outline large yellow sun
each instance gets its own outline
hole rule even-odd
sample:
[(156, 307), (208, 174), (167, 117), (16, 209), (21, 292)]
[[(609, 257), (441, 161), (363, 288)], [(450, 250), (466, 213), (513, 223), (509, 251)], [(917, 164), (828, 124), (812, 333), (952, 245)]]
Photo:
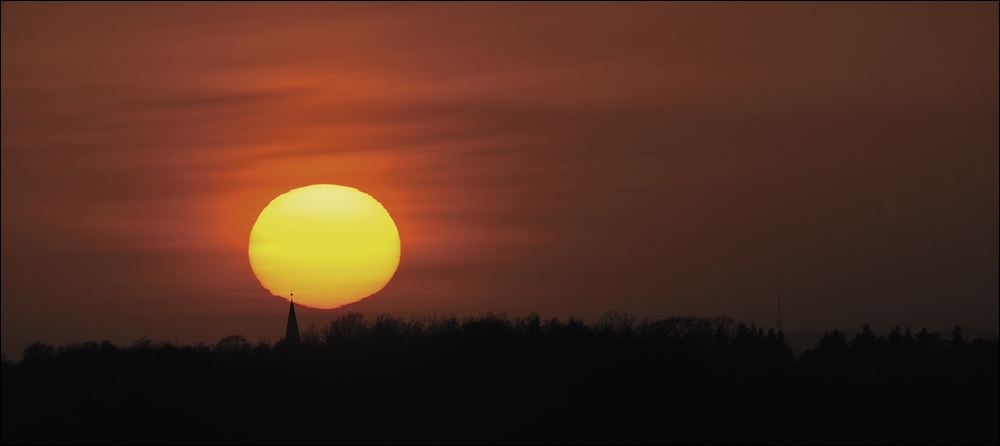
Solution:
[(275, 295), (312, 308), (331, 309), (359, 301), (381, 290), (394, 275), (400, 260), (400, 239), (395, 223), (382, 205), (370, 195), (350, 187), (326, 184), (317, 184), (292, 190), (275, 198), (260, 214), (251, 230), (248, 249), (251, 268), (263, 287)]

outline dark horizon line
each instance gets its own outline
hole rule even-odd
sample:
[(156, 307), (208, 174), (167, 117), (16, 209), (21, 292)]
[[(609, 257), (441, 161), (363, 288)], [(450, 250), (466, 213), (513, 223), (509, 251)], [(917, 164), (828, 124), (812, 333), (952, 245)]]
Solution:
[[(880, 342), (886, 342), (894, 335), (904, 335), (907, 340), (920, 336), (929, 336), (932, 343), (949, 343), (945, 335), (950, 331), (953, 337), (957, 332), (960, 337), (969, 336), (968, 342), (976, 341), (995, 342), (1000, 340), (1000, 333), (996, 330), (971, 329), (955, 324), (951, 330), (928, 330), (925, 326), (916, 331), (907, 326), (896, 325), (885, 335), (875, 332), (867, 322), (858, 330), (790, 331), (777, 330), (773, 327), (758, 326), (753, 322), (748, 323), (724, 316), (709, 317), (676, 316), (657, 319), (644, 318), (639, 319), (625, 312), (610, 311), (593, 321), (587, 322), (581, 318), (570, 317), (563, 321), (556, 317), (544, 319), (533, 312), (524, 317), (509, 318), (506, 312), (484, 312), (478, 316), (467, 316), (460, 318), (456, 315), (444, 316), (436, 314), (428, 314), (421, 317), (412, 315), (408, 318), (381, 313), (369, 318), (362, 312), (345, 313), (321, 326), (313, 324), (301, 332), (303, 338), (310, 337), (322, 341), (326, 331), (338, 324), (349, 323), (350, 329), (371, 331), (379, 324), (391, 324), (398, 328), (406, 324), (419, 324), (419, 332), (424, 336), (433, 335), (432, 329), (452, 323), (452, 327), (463, 333), (473, 324), (486, 322), (501, 323), (515, 335), (530, 325), (545, 330), (575, 326), (594, 333), (628, 333), (629, 337), (645, 329), (647, 335), (663, 324), (686, 322), (682, 327), (692, 329), (695, 323), (714, 330), (723, 330), (729, 336), (742, 330), (767, 336), (778, 335), (798, 356), (816, 348), (818, 339), (832, 335), (841, 337), (849, 343), (859, 334), (868, 333)], [(155, 340), (145, 335), (128, 344), (116, 344), (107, 339), (70, 342), (62, 345), (52, 345), (37, 341), (27, 343), (18, 356), (22, 357), (31, 348), (49, 350), (55, 352), (88, 346), (113, 347), (117, 349), (155, 348), (162, 347), (213, 349), (224, 343), (237, 341), (252, 346), (264, 346), (275, 347), (286, 342), (287, 335), (273, 342), (261, 336), (256, 343), (249, 343), (242, 334), (229, 334), (214, 343), (203, 342), (185, 343), (168, 340)], [(808, 343), (811, 347), (794, 348), (790, 338), (805, 335), (818, 338), (814, 340), (797, 339), (801, 347)], [(8, 356), (6, 352), (1, 352), (4, 362), (12, 362), (16, 356)], [(396, 330), (395, 335), (413, 336), (415, 332), (403, 333)]]

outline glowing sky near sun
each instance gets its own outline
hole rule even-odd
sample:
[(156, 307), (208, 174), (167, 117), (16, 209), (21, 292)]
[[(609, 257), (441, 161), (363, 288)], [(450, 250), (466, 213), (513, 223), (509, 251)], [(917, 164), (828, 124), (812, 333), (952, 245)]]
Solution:
[(264, 3), (214, 4), (2, 3), (2, 226), (2, 349), (11, 356), (35, 339), (52, 343), (107, 338), (124, 344), (142, 336), (196, 343), (239, 332), (251, 339), (281, 336), (287, 304), (258, 283), (247, 256), (247, 240), (262, 209), (284, 192), (312, 184), (344, 184), (374, 196), (393, 215), (404, 255), (392, 280), (374, 296), (334, 311), (300, 311), (301, 325), (322, 324), (337, 312), (467, 315), (487, 311), (592, 318), (610, 309), (656, 318), (671, 315), (728, 316), (769, 325), (774, 319), (774, 285), (781, 283), (784, 324), (790, 330), (820, 330), (871, 323), (879, 331), (895, 325), (995, 327), (998, 311), (998, 4), (992, 3), (728, 4), (661, 3), (419, 4)]

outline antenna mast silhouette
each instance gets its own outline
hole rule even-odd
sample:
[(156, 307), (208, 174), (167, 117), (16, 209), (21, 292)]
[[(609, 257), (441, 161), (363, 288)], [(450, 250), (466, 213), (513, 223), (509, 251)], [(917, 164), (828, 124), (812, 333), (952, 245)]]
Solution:
[(780, 282), (777, 286), (777, 316), (776, 327), (779, 332), (783, 331), (783, 325), (781, 317), (780, 294)]

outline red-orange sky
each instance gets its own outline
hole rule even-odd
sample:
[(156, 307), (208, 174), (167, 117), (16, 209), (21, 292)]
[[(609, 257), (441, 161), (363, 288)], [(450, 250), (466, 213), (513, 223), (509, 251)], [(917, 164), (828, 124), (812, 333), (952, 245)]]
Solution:
[(15, 357), (30, 340), (58, 343), (106, 338), (126, 344), (141, 336), (181, 342), (212, 342), (233, 332), (274, 341), (283, 334), (286, 303), (263, 290), (250, 271), (246, 251), (249, 232), (259, 211), (274, 197), (293, 188), (320, 182), (357, 187), (380, 200), (396, 220), (403, 244), (399, 272), (382, 293), (334, 312), (300, 310), (300, 324), (322, 324), (345, 311), (467, 315), (489, 311), (591, 319), (610, 309), (645, 317), (725, 315), (772, 326), (775, 288), (780, 281), (786, 331), (895, 325), (995, 329), (998, 318), (998, 134), (998, 3), (990, 3), (770, 4), (2, 4), (2, 349)]

